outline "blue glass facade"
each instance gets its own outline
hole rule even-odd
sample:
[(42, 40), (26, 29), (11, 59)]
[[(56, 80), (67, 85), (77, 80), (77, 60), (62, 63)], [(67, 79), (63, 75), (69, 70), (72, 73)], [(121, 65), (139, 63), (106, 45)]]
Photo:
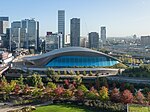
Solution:
[(89, 56), (62, 56), (55, 58), (52, 60), (47, 64), (45, 65), (48, 67), (71, 67), (78, 66), (83, 67), (81, 66), (88, 67), (93, 66), (97, 67), (106, 66), (113, 66), (113, 65), (118, 63), (118, 61), (108, 57), (103, 56), (99, 57)]

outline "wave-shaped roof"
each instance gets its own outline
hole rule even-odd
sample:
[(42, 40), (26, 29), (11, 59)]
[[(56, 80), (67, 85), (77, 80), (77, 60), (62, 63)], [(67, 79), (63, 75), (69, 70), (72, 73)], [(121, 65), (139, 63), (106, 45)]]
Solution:
[[(91, 55), (95, 55), (99, 56), (99, 55), (103, 56), (102, 55), (113, 59), (119, 61), (119, 60), (113, 57), (101, 52), (86, 48), (80, 47), (64, 47), (66, 48), (62, 48), (51, 51), (44, 54), (30, 57), (25, 57), (24, 60), (30, 62), (34, 63), (34, 64), (38, 63), (37, 64), (40, 62), (41, 63), (46, 63), (52, 59), (59, 56), (66, 55), (88, 55), (86, 56)], [(42, 61), (39, 61), (40, 60)]]

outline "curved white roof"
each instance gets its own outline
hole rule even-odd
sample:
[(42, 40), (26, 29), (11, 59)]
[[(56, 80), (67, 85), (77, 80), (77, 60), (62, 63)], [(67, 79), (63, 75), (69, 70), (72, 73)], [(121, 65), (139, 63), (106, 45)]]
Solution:
[(113, 59), (119, 61), (119, 60), (113, 57), (101, 52), (86, 48), (80, 47), (64, 47), (66, 48), (62, 48), (51, 51), (44, 54), (30, 57), (25, 57), (24, 60), (31, 63), (38, 65), (42, 65), (45, 64), (52, 59), (56, 57), (65, 55), (65, 53), (71, 55), (80, 55), (84, 54), (84, 55), (86, 54), (87, 56), (91, 54), (94, 54), (98, 56), (100, 55), (108, 57)]
[(34, 56), (30, 57), (26, 57), (23, 59), (28, 60), (34, 60), (39, 59), (53, 55), (58, 54), (64, 53), (67, 52), (72, 52), (77, 51), (82, 52), (80, 51), (86, 52), (84, 51), (89, 52), (91, 52), (100, 54), (105, 56), (110, 57), (114, 59), (115, 59), (115, 58), (104, 53), (94, 50), (86, 48), (80, 47), (66, 47), (64, 48), (56, 49), (54, 50), (41, 55)]

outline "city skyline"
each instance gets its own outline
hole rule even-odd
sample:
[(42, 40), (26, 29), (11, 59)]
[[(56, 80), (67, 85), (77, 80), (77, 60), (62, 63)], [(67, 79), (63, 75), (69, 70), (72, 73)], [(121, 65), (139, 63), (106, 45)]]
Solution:
[(40, 22), (40, 36), (45, 36), (47, 31), (57, 32), (57, 14), (58, 10), (65, 10), (66, 16), (66, 26), (65, 30), (66, 30), (65, 34), (69, 34), (70, 32), (70, 19), (73, 18), (80, 18), (81, 22), (81, 35), (83, 36), (87, 36), (89, 32), (96, 32), (100, 33), (99, 31), (101, 26), (106, 26), (107, 28), (107, 35), (108, 37), (113, 36), (126, 36), (136, 34), (139, 36), (144, 35), (149, 35), (149, 28), (150, 24), (149, 19), (150, 19), (149, 8), (150, 1), (146, 0), (123, 0), (121, 1), (117, 0), (113, 1), (105, 0), (95, 0), (94, 2), (85, 0), (79, 1), (80, 0), (72, 1), (67, 0), (63, 1), (59, 0), (51, 1), (45, 0), (44, 2), (39, 0), (34, 1), (24, 0), (20, 1), (18, 0), (14, 0), (12, 1), (1, 1), (0, 17), (1, 16), (8, 16), (10, 19), (10, 23), (18, 20), (34, 18)]

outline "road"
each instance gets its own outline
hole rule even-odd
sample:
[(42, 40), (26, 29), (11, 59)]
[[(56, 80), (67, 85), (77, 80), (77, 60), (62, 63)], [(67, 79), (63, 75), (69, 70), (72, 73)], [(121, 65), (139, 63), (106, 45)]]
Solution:
[(126, 77), (119, 76), (116, 76), (112, 77), (107, 77), (107, 79), (112, 80), (118, 81), (121, 82), (121, 81), (124, 82), (134, 83), (141, 84), (150, 84), (150, 79), (148, 78), (140, 78)]

